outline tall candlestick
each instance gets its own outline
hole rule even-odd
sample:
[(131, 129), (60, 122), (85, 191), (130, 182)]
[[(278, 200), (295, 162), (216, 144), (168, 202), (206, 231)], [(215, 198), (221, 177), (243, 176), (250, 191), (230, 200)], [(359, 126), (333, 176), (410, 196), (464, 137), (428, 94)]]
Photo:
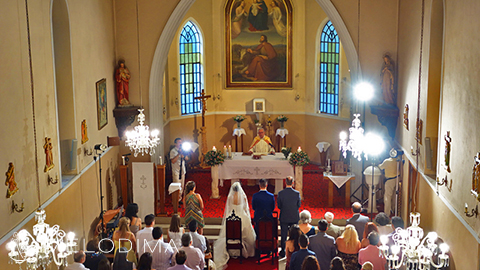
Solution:
[(232, 148), (230, 144), (228, 147), (228, 152), (230, 157), (232, 157)]
[(227, 149), (226, 145), (224, 145), (224, 149), (223, 150), (225, 157), (228, 157)]

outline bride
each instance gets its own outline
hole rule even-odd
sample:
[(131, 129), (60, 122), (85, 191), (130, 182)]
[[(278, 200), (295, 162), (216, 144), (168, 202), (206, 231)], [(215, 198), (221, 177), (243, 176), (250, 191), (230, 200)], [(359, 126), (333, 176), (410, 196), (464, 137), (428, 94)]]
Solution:
[(256, 235), (251, 223), (250, 211), (246, 195), (239, 182), (235, 182), (231, 187), (226, 203), (225, 210), (219, 237), (217, 241), (214, 244), (215, 264), (218, 269), (223, 269), (227, 267), (227, 263), (231, 255), (236, 256), (240, 255), (233, 250), (227, 253), (226, 246), (226, 218), (231, 215), (233, 209), (236, 215), (241, 218), (242, 224), (242, 239), (243, 249), (242, 254), (245, 258), (255, 256), (255, 243)]

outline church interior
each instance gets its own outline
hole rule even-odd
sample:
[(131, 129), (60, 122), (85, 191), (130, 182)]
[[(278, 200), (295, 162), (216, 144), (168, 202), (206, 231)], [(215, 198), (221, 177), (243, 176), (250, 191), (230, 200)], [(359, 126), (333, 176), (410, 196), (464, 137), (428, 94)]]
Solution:
[[(93, 238), (100, 211), (113, 209), (122, 195), (122, 166), (126, 159), (131, 182), (132, 162), (166, 163), (176, 137), (200, 145), (192, 159), (201, 159), (207, 150), (232, 146), (234, 152), (247, 152), (261, 125), (278, 154), (282, 146), (301, 149), (309, 155), (310, 167), (305, 167), (304, 179), (313, 179), (307, 170), (324, 171), (331, 161), (343, 160), (356, 176), (349, 184), (348, 204), (368, 198), (368, 188), (363, 188), (362, 171), (369, 165), (381, 162), (392, 148), (401, 153), (400, 161), (397, 213), (409, 227), (411, 211), (421, 213), (421, 226), (426, 234), (434, 230), (449, 247), (450, 269), (480, 269), (480, 225), (478, 211), (480, 179), (480, 126), (476, 119), (480, 113), (480, 91), (474, 89), (480, 83), (479, 48), (480, 34), (475, 27), (479, 22), (480, 1), (471, 0), (460, 1), (448, 0), (264, 0), (270, 9), (268, 30), (256, 32), (247, 26), (248, 14), (242, 14), (239, 28), (232, 8), (246, 4), (246, 11), (256, 0), (4, 0), (0, 19), (1, 91), (0, 108), (7, 115), (0, 119), (1, 126), (5, 127), (0, 144), (0, 167), (6, 172), (5, 196), (0, 213), (5, 219), (0, 224), (0, 264), (2, 269), (18, 269), (18, 265), (9, 263), (7, 244), (17, 232), (23, 229), (30, 231), (36, 223), (35, 212), (40, 208), (45, 210), (47, 223), (75, 233), (79, 243)], [(357, 113), (365, 132), (378, 134), (386, 144), (379, 158), (344, 159), (339, 134), (350, 129)], [(127, 145), (124, 133), (137, 125), (137, 108), (144, 108), (146, 126), (159, 131), (159, 143), (153, 154), (135, 155)], [(278, 61), (274, 67), (268, 65), (264, 47), (258, 50), (262, 57), (256, 67), (276, 74), (252, 74), (253, 65), (245, 59), (258, 44), (270, 44)], [(325, 32), (337, 39), (335, 75), (324, 75), (324, 43)], [(117, 74), (121, 59), (130, 73), (125, 99), (129, 106), (119, 100)], [(373, 87), (373, 97), (365, 102), (355, 95), (355, 85), (368, 81)], [(185, 50), (199, 59), (194, 71), (184, 71)], [(323, 90), (325, 80), (335, 85), (333, 101), (326, 102)], [(194, 33), (198, 41), (193, 54), (184, 43), (185, 36)], [(210, 188), (210, 169), (202, 168), (196, 176)], [(197, 84), (185, 86), (185, 72), (200, 80)], [(385, 72), (390, 72), (390, 96), (385, 96)], [(279, 1), (282, 5), (280, 20), (272, 13)], [(166, 208), (172, 212), (172, 197), (166, 192)], [(322, 141), (330, 146), (324, 154), (317, 148)], [(209, 99), (191, 99), (200, 96), (202, 89)], [(277, 136), (279, 129), (287, 129), (288, 135)], [(233, 118), (243, 115), (245, 120), (237, 124)], [(192, 161), (187, 168), (187, 175), (194, 172)], [(227, 195), (230, 181), (220, 191)], [(243, 136), (234, 134), (241, 127), (245, 132)], [(277, 121), (279, 116), (287, 116), (287, 122)], [(341, 206), (339, 211), (351, 211), (348, 207)], [(108, 145), (107, 149), (98, 150), (99, 145)], [(303, 190), (310, 188), (304, 180)], [(172, 175), (167, 172), (167, 184)]]

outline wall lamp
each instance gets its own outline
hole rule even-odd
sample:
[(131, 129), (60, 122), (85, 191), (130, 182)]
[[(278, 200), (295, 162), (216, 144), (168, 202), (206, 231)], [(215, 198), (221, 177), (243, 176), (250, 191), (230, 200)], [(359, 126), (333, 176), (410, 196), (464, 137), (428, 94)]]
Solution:
[(473, 216), (477, 217), (478, 215), (478, 204), (475, 208), (471, 209), (471, 213), (469, 213), (468, 209), (468, 205), (469, 204), (465, 203), (465, 215), (468, 217), (473, 217)]
[(18, 204), (15, 204), (14, 200), (12, 200), (11, 211), (12, 213), (16, 212), (20, 213), (23, 212), (24, 208), (24, 199), (22, 199), (22, 203), (20, 207), (19, 208)]
[(57, 184), (59, 179), (58, 176), (58, 174), (56, 174), (55, 181), (49, 174), (47, 177), (48, 185), (53, 184)]

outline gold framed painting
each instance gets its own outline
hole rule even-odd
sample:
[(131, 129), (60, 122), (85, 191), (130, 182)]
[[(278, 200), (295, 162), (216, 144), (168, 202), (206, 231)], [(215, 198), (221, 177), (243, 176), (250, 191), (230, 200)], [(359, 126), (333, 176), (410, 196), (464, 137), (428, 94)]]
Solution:
[(106, 83), (106, 78), (104, 78), (96, 82), (96, 94), (97, 112), (98, 126), (98, 130), (100, 130), (105, 126), (106, 126), (108, 122), (107, 111), (107, 104)]
[(228, 0), (225, 6), (226, 74), (226, 88), (257, 89), (279, 89), (292, 88), (292, 6), (290, 0), (255, 0), (251, 1), (241, 0)]

